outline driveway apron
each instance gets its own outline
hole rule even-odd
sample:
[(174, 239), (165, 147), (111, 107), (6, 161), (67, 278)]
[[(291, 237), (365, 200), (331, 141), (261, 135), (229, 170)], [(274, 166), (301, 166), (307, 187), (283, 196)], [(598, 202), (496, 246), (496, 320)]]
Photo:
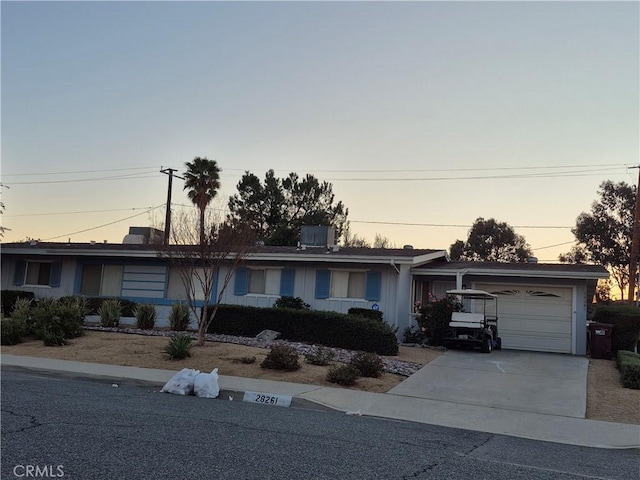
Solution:
[(485, 354), (475, 351), (461, 351), (449, 350), (431, 362), (400, 384), (388, 392), (389, 394), (519, 411), (562, 416), (585, 418), (586, 410), (586, 390), (588, 359), (582, 357), (548, 353), (503, 350)]

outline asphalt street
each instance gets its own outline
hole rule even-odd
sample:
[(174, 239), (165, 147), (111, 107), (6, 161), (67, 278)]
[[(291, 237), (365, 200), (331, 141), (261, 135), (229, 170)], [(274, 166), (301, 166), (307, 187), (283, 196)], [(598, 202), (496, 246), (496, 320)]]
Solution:
[(94, 479), (303, 479), (521, 479), (637, 479), (640, 471), (640, 452), (636, 450), (605, 450), (536, 441), (429, 425), (349, 415), (332, 411), (293, 407), (287, 408), (244, 403), (240, 398), (204, 399), (159, 393), (160, 386), (130, 382), (114, 383), (108, 380), (29, 372), (3, 368), (1, 382), (2, 392), (2, 479), (29, 478), (28, 473), (39, 473), (41, 478)]

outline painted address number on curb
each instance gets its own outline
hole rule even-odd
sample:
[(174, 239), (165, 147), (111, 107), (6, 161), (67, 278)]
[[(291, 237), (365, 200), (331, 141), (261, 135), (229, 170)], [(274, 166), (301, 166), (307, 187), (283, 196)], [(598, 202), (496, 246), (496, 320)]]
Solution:
[(247, 391), (244, 395), (243, 401), (247, 402), (288, 407), (291, 405), (292, 400), (291, 396), (275, 394), (270, 394), (257, 392), (253, 392)]

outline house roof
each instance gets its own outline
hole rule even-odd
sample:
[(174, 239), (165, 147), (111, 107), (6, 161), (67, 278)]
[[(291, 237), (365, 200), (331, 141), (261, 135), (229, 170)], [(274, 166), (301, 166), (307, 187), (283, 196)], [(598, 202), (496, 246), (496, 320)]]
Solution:
[(434, 262), (411, 270), (414, 275), (437, 275), (437, 276), (462, 274), (467, 275), (502, 276), (527, 277), (598, 279), (604, 279), (609, 277), (609, 272), (601, 265), (577, 264), (522, 263), (487, 262), (455, 261), (457, 262)]
[[(371, 248), (319, 248), (309, 247), (303, 248), (279, 246), (256, 246), (249, 255), (250, 260), (263, 261), (275, 261), (279, 260), (309, 262), (366, 263), (401, 264), (418, 266), (439, 258), (446, 258), (446, 250), (422, 249), (393, 249)], [(157, 246), (145, 244), (83, 243), (51, 242), (30, 242), (0, 244), (0, 250), (3, 255), (36, 255), (59, 256), (96, 256), (146, 258), (154, 258), (158, 256)]]

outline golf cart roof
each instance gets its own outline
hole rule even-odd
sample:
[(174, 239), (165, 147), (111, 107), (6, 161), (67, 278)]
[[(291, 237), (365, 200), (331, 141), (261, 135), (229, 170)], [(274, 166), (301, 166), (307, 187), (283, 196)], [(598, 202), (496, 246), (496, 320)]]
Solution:
[(448, 290), (446, 295), (458, 295), (462, 296), (466, 298), (478, 299), (482, 299), (497, 298), (497, 296), (488, 292), (480, 290), (466, 289), (455, 289), (453, 290)]

